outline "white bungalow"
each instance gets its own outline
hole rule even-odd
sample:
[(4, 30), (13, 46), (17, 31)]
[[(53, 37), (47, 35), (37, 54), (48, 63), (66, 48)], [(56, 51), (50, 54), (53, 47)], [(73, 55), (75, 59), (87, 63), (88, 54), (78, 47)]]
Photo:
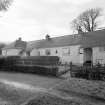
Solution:
[(100, 30), (92, 32), (83, 33), (72, 35), (66, 35), (64, 36), (51, 38), (48, 34), (46, 37), (46, 39), (30, 42), (27, 44), (31, 46), (27, 47), (30, 48), (30, 56), (59, 56), (62, 63), (68, 62), (66, 63), (68, 63), (72, 62), (76, 64), (82, 64), (86, 62), (91, 62), (92, 64), (96, 64), (98, 62), (102, 63), (100, 64), (105, 64), (105, 29), (101, 30)]
[[(82, 64), (86, 62), (91, 62), (89, 63), (96, 64), (98, 62), (102, 64), (105, 64), (105, 29), (96, 31), (93, 32), (81, 33), (73, 35), (68, 35), (57, 37), (52, 38), (48, 35), (46, 35), (46, 39), (40, 40), (35, 41), (27, 42), (27, 45), (26, 42), (20, 40), (20, 39), (9, 45), (2, 49), (2, 54), (5, 56), (13, 56), (17, 55), (22, 56), (20, 55), (37, 56), (59, 56), (61, 62), (64, 63), (68, 63), (72, 62), (76, 64)], [(17, 44), (15, 43), (20, 42)]]
[(2, 55), (5, 56), (21, 56), (25, 54), (24, 52), (25, 52), (27, 44), (24, 40), (23, 42), (21, 38), (19, 38), (19, 39), (15, 41), (12, 43), (11, 43), (3, 48), (2, 51)]

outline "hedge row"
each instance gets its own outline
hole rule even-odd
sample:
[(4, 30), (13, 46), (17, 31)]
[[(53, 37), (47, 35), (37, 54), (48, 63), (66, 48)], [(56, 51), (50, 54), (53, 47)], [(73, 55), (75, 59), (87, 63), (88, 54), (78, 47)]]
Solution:
[(39, 56), (31, 57), (19, 57), (15, 56), (17, 57), (4, 57), (0, 58), (0, 66), (1, 70), (9, 71), (18, 72), (31, 73), (35, 73), (45, 75), (49, 75), (56, 76), (58, 72), (58, 70), (57, 63), (59, 62), (59, 58), (55, 56), (41, 56), (37, 57)]

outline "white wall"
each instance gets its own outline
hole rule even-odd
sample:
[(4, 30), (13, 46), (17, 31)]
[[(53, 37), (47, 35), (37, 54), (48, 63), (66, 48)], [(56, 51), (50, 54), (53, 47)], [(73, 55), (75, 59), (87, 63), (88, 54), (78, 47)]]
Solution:
[[(74, 46), (69, 46), (61, 47), (47, 48), (41, 48), (37, 50), (35, 49), (32, 50), (31, 55), (32, 56), (36, 55), (37, 51), (39, 51), (41, 56), (45, 56), (46, 55), (45, 51), (47, 50), (45, 49), (50, 49), (50, 53), (52, 53), (48, 56), (59, 56), (60, 57), (60, 61), (63, 63), (68, 62), (68, 63), (72, 61), (72, 62), (76, 64), (80, 64), (81, 63), (82, 65), (83, 61), (83, 54), (79, 54), (79, 50), (80, 46), (78, 45)], [(66, 54), (62, 53), (64, 52), (64, 49), (69, 49), (70, 50), (70, 54)], [(59, 53), (56, 53), (56, 49), (57, 51)]]
[(40, 55), (38, 50), (37, 49), (33, 49), (30, 53), (30, 56), (39, 56)]
[(7, 51), (6, 50), (2, 50), (2, 54), (4, 57), (7, 53)]
[(20, 53), (21, 49), (8, 49), (6, 50), (2, 50), (2, 55), (5, 56), (15, 56), (19, 55), (19, 51)]
[(99, 47), (94, 47), (93, 50), (93, 62), (94, 64), (98, 61), (97, 60), (102, 64), (105, 64), (105, 51), (104, 50), (102, 51), (99, 50)]

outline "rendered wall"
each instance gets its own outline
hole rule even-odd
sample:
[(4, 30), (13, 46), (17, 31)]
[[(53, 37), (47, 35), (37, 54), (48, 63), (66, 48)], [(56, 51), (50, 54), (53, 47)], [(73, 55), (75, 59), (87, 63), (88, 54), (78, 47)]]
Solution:
[(40, 52), (36, 49), (34, 49), (30, 52), (30, 56), (40, 56)]
[(5, 50), (2, 50), (2, 55), (5, 56), (18, 56), (20, 51), (22, 50), (20, 49), (9, 49)]
[[(42, 56), (46, 55), (46, 52), (44, 52), (48, 49), (50, 49), (50, 55), (48, 56), (59, 56), (60, 57), (60, 61), (63, 63), (67, 62), (68, 63), (72, 62), (71, 61), (76, 64), (82, 64), (83, 62), (83, 54), (79, 54), (79, 50), (80, 46), (79, 45), (77, 46), (69, 46), (61, 47), (47, 48), (41, 48), (37, 50), (35, 49), (32, 50), (31, 55), (31, 56), (38, 55), (35, 53), (40, 52), (40, 56)], [(66, 54), (67, 51), (65, 50), (69, 49), (70, 51), (70, 52)]]
[(101, 64), (105, 64), (105, 51), (104, 50), (102, 51), (101, 52), (99, 47), (94, 47), (93, 50), (93, 63), (96, 64), (97, 62), (97, 61), (101, 63)]

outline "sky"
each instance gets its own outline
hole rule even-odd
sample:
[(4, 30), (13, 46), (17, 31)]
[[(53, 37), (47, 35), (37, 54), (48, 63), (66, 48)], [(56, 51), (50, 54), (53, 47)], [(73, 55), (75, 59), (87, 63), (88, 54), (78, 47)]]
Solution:
[(0, 37), (0, 42), (11, 42), (17, 39), (19, 38), (17, 37), (22, 37), (23, 40), (27, 41), (31, 41), (35, 40), (44, 39), (46, 34), (48, 34), (52, 37), (55, 37), (64, 35), (68, 35), (73, 34), (73, 31), (70, 26), (71, 21), (75, 18), (81, 13), (87, 9), (92, 8), (97, 8), (95, 7), (102, 8), (103, 10), (103, 15), (100, 19), (101, 21), (99, 22), (100, 26), (105, 27), (105, 4), (105, 0), (14, 0), (8, 11), (4, 12), (0, 12), (0, 33), (1, 39)]

